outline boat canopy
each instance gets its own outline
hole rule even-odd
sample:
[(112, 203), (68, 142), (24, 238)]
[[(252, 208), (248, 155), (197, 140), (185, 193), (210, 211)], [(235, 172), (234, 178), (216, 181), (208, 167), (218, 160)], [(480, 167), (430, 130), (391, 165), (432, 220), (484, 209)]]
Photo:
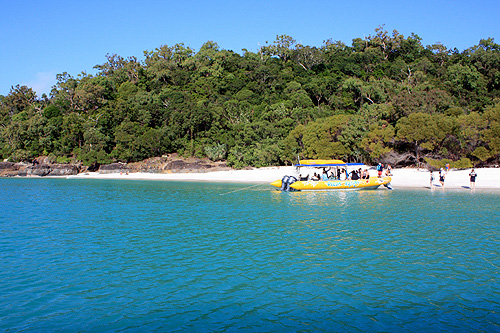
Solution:
[(355, 166), (364, 165), (364, 163), (346, 163), (341, 160), (322, 160), (319, 159), (315, 160), (303, 160), (299, 162), (300, 163), (293, 166), (298, 167), (322, 167), (341, 166)]

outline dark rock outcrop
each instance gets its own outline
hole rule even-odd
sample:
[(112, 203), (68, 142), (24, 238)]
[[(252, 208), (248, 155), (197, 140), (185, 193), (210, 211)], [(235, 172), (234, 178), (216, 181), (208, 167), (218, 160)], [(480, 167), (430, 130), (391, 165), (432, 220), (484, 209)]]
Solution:
[(191, 158), (186, 158), (180, 157), (176, 154), (171, 154), (166, 156), (156, 157), (137, 162), (129, 163), (115, 163), (104, 165), (94, 164), (88, 167), (83, 166), (81, 163), (71, 164), (57, 164), (53, 163), (47, 158), (42, 156), (34, 160), (33, 163), (26, 163), (0, 162), (0, 177), (30, 177), (63, 176), (77, 175), (82, 172), (98, 172), (103, 174), (144, 172), (151, 173), (177, 173), (206, 172), (228, 170), (232, 169), (225, 162), (221, 161), (217, 162), (213, 162), (207, 159)]
[(17, 170), (19, 169), (19, 165), (15, 163), (11, 162), (0, 162), (0, 171), (7, 170)]
[[(21, 165), (17, 164), (18, 163), (6, 162), (0, 162), (0, 176), (5, 177), (9, 177), (18, 176), (20, 172)], [(24, 171), (24, 175), (26, 174)]]
[(80, 169), (78, 165), (70, 164), (54, 164), (56, 165), (51, 165), (51, 169), (49, 174), (47, 175), (52, 176), (61, 176), (76, 175), (79, 173)]
[(27, 176), (39, 176), (41, 177), (49, 175), (49, 174), (51, 171), (51, 169), (49, 165), (43, 164), (45, 165), (35, 165), (29, 166), (26, 168), (27, 174)]
[(103, 174), (118, 173), (125, 173), (130, 172), (130, 170), (127, 166), (126, 164), (118, 163), (113, 163), (111, 164), (105, 165), (101, 165), (99, 168), (99, 172)]
[(198, 161), (192, 162), (188, 162), (181, 160), (175, 160), (165, 165), (164, 170), (170, 170), (173, 172), (203, 172), (208, 170), (206, 169), (210, 169), (214, 167), (213, 166), (209, 164)]
[(378, 162), (380, 162), (386, 165), (388, 164), (392, 166), (393, 167), (404, 167), (416, 165), (418, 162), (414, 155), (413, 155), (409, 153), (400, 154), (393, 151), (382, 156)]
[(75, 175), (80, 172), (80, 166), (75, 164), (40, 164), (28, 165), (24, 163), (0, 162), (0, 177), (34, 177), (57, 176), (62, 176)]

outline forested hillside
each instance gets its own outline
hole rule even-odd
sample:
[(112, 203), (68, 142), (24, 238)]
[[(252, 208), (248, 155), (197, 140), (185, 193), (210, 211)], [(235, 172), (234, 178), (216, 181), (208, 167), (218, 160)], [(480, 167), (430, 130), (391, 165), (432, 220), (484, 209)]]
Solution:
[(39, 155), (50, 156), (57, 162), (82, 161), (85, 165), (109, 163), (115, 161), (130, 162), (174, 152), (187, 156), (208, 157), (213, 160), (225, 160), (233, 167), (282, 165), (293, 163), (298, 158), (334, 158), (369, 163), (383, 161), (398, 165), (445, 159), (464, 166), (499, 163), (500, 149), (500, 48), (490, 37), (461, 52), (439, 44), (423, 46), (417, 34), (405, 37), (395, 31), (389, 33), (379, 26), (370, 37), (354, 39), (350, 46), (338, 41), (327, 40), (322, 47), (300, 45), (291, 37), (284, 35), (260, 48), (256, 53), (245, 50), (241, 54), (221, 49), (215, 42), (209, 41), (196, 51), (182, 44), (161, 46), (153, 51), (144, 51), (144, 61), (108, 54), (106, 63), (96, 66), (97, 74), (73, 77), (65, 73), (59, 75), (50, 95), (38, 97), (30, 87), (16, 85), (7, 96), (0, 96), (0, 157), (12, 161), (27, 161)]

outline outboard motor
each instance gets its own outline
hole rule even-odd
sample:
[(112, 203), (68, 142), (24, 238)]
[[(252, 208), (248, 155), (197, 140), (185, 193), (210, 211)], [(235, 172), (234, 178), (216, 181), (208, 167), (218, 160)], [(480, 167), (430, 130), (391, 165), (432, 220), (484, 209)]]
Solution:
[(284, 191), (294, 191), (294, 189), (289, 186), (297, 181), (297, 178), (293, 176), (284, 176), (282, 179), (282, 183), (281, 190)]
[(282, 179), (281, 191), (288, 191), (288, 187), (289, 187), (288, 181), (290, 177), (285, 175)]

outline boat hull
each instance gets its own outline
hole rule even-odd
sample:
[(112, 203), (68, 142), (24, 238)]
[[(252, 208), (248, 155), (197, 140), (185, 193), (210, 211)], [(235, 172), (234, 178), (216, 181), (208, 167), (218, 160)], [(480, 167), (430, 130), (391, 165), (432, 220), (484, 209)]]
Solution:
[[(326, 190), (353, 189), (362, 189), (367, 190), (372, 189), (376, 189), (380, 186), (389, 184), (391, 181), (391, 177), (384, 177), (380, 178), (376, 177), (370, 177), (370, 179), (349, 180), (345, 180), (311, 181), (297, 181), (290, 185), (290, 187), (296, 190), (303, 191)], [(282, 183), (280, 179), (270, 184), (274, 186), (281, 188)]]

